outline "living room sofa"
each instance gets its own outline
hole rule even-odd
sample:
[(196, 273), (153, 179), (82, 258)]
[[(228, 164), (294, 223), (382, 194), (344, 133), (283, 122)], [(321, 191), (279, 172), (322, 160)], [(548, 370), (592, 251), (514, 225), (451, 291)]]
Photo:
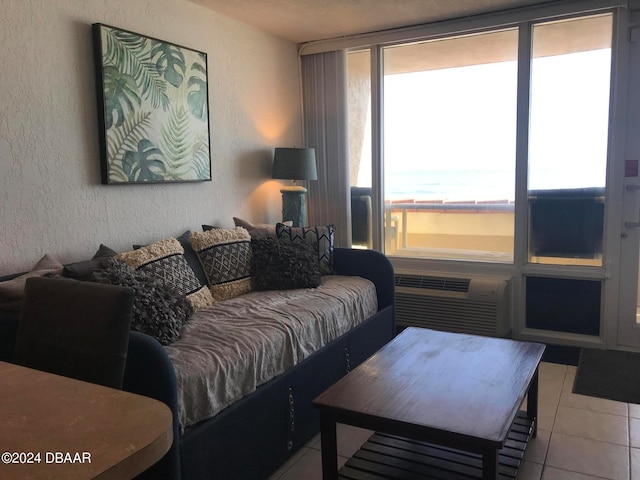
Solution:
[[(394, 303), (394, 278), (392, 265), (383, 254), (370, 250), (335, 248), (332, 254), (332, 273), (336, 275), (361, 277), (374, 283), (377, 300), (377, 312), (312, 353), (304, 356), (300, 361), (217, 413), (212, 417), (185, 428), (181, 428), (179, 389), (175, 369), (167, 348), (148, 334), (131, 331), (123, 385), (124, 390), (158, 399), (170, 407), (174, 421), (174, 442), (167, 454), (155, 465), (142, 474), (140, 478), (165, 479), (254, 480), (267, 477), (273, 472), (319, 431), (319, 415), (311, 405), (314, 398), (393, 338), (395, 334)], [(19, 313), (0, 311), (0, 360), (11, 361)], [(0, 279), (1, 281), (16, 277), (11, 275)]]

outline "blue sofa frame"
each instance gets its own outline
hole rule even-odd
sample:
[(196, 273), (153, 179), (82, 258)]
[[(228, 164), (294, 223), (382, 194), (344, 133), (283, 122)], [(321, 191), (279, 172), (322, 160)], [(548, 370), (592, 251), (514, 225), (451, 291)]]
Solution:
[[(174, 369), (164, 349), (154, 338), (134, 331), (130, 337), (123, 389), (160, 400), (170, 407), (174, 421), (174, 441), (169, 451), (159, 462), (139, 477), (144, 479), (189, 480), (201, 479), (214, 480), (254, 480), (267, 477), (304, 445), (319, 431), (319, 415), (311, 405), (314, 398), (392, 339), (395, 334), (394, 289), (393, 267), (384, 255), (376, 251), (336, 248), (334, 252), (334, 273), (345, 275), (357, 275), (371, 280), (376, 286), (378, 301), (378, 312), (361, 324), (321, 349), (291, 369), (267, 383), (210, 419), (193, 426), (180, 433), (177, 412), (177, 389)], [(11, 359), (18, 314), (0, 313), (0, 359), (7, 360)]]

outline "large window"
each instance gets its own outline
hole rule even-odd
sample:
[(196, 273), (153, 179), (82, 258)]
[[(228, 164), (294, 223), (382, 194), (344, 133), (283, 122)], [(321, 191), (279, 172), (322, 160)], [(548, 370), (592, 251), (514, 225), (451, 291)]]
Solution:
[(388, 222), (397, 226), (389, 254), (452, 258), (513, 260), (515, 164), (518, 35), (516, 29), (502, 31), (386, 48), (384, 52), (384, 196)]
[(529, 262), (537, 263), (601, 265), (607, 157), (612, 28), (610, 15), (599, 16), (538, 24), (533, 27), (532, 44), (528, 171), (529, 227)]
[[(516, 211), (526, 212), (527, 241), (526, 261), (534, 263), (601, 266), (606, 175), (612, 27), (612, 14), (602, 14), (477, 33), (383, 47), (381, 58), (383, 75), (382, 142), (382, 198), (384, 202), (384, 251), (391, 256), (512, 263), (516, 257)], [(372, 188), (370, 141), (371, 121), (370, 84), (363, 80), (363, 69), (370, 73), (369, 50), (349, 54), (349, 92), (351, 185)], [(518, 128), (518, 107), (529, 109), (528, 123)], [(531, 69), (528, 83), (518, 75), (526, 61)], [(532, 45), (530, 54), (520, 59), (521, 45)], [(526, 156), (516, 150), (524, 137), (527, 148)], [(516, 209), (517, 199), (527, 199), (527, 208)], [(529, 32), (525, 44), (520, 32)], [(527, 171), (526, 178), (516, 172)]]

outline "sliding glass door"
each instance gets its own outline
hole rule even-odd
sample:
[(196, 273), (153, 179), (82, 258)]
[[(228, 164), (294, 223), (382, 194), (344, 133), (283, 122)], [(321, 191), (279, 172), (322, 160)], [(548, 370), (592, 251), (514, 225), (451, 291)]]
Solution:
[(531, 39), (528, 146), (527, 205), (528, 222), (527, 263), (530, 267), (525, 267), (525, 325), (527, 330), (542, 330), (595, 338), (603, 334), (604, 288), (606, 272), (603, 268), (609, 125), (612, 25), (612, 16), (607, 14), (533, 24)]

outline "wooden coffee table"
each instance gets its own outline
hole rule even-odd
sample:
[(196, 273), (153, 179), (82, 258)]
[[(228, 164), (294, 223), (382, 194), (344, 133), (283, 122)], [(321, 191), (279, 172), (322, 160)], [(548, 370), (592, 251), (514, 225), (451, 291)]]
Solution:
[[(443, 332), (419, 328), (408, 328), (377, 353), (315, 399), (313, 404), (320, 410), (323, 480), (360, 478), (375, 479), (429, 478), (444, 479), (465, 476), (486, 479), (515, 476), (529, 438), (536, 435), (538, 383), (538, 367), (545, 348), (542, 344)], [(338, 477), (337, 460), (336, 423), (350, 424), (378, 432), (344, 465)], [(527, 395), (527, 412), (518, 411)]]

